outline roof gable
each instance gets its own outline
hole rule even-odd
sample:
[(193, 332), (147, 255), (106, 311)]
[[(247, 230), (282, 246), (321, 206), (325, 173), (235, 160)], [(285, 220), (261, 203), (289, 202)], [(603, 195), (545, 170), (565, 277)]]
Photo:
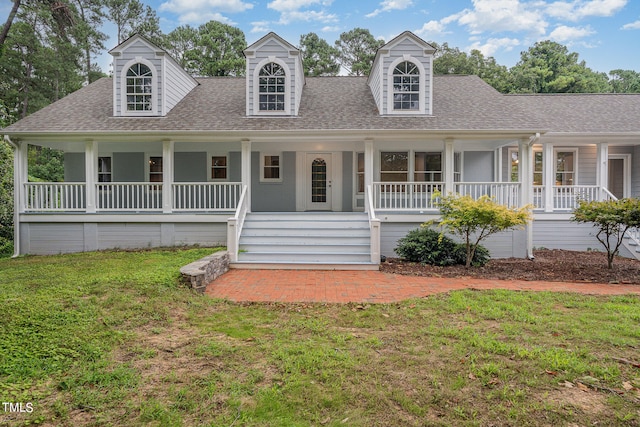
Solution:
[(144, 37), (136, 33), (131, 36), (127, 39), (109, 51), (108, 53), (113, 56), (117, 56), (128, 49), (131, 46), (138, 42), (144, 44), (148, 49), (152, 51), (157, 55), (165, 55), (169, 56), (165, 50), (157, 46), (153, 43)]
[(278, 44), (285, 50), (289, 52), (289, 55), (297, 55), (300, 53), (299, 49), (294, 46), (273, 32), (270, 32), (254, 43), (246, 48), (243, 52), (246, 57), (252, 56), (256, 51), (269, 42), (274, 41)]

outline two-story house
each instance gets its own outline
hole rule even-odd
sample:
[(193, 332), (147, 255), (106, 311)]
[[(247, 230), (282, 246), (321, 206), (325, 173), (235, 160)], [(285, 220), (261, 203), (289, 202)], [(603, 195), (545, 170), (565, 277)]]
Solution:
[[(533, 203), (535, 220), (528, 229), (500, 233), (486, 243), (494, 257), (527, 256), (534, 247), (582, 249), (599, 247), (591, 227), (570, 222), (571, 211), (579, 198), (600, 199), (640, 195), (640, 95), (502, 95), (476, 76), (432, 75), (434, 47), (408, 31), (379, 48), (369, 77), (305, 77), (300, 50), (271, 32), (246, 49), (246, 76), (241, 78), (195, 78), (187, 74), (166, 52), (139, 36), (133, 36), (112, 50), (114, 77), (101, 79), (1, 131), (15, 147), (16, 195), (16, 253), (35, 254), (180, 245), (227, 245), (235, 267), (377, 268), (381, 255), (393, 256), (397, 240), (426, 220), (439, 217), (432, 193), (453, 191), (478, 197), (487, 193), (509, 207)], [(65, 151), (65, 182), (56, 183), (28, 182), (27, 149), (29, 143)], [(623, 255), (637, 257), (633, 239), (627, 240)]]

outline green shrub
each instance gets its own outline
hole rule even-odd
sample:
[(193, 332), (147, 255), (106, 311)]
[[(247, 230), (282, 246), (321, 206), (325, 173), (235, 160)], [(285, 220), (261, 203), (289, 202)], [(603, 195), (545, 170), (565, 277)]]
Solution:
[[(395, 252), (403, 259), (412, 262), (418, 262), (424, 264), (442, 266), (446, 266), (458, 264), (466, 265), (466, 245), (461, 243), (457, 243), (447, 236), (443, 236), (435, 230), (425, 227), (420, 228), (410, 231), (407, 235), (399, 240)], [(477, 247), (471, 264), (475, 266), (481, 266), (487, 263), (490, 257), (489, 251), (481, 245)]]
[(425, 227), (421, 227), (411, 231), (404, 237), (399, 240), (395, 252), (402, 258), (408, 261), (440, 266), (451, 265), (456, 263), (454, 252), (457, 244), (445, 235), (441, 240), (440, 235), (437, 231)]

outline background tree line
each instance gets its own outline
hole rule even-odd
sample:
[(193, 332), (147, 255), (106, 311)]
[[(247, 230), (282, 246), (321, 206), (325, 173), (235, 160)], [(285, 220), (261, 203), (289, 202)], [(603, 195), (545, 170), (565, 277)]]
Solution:
[[(13, 6), (0, 32), (0, 129), (24, 117), (108, 74), (96, 64), (96, 58), (107, 49), (103, 25), (109, 21), (116, 26), (118, 44), (134, 33), (141, 34), (169, 52), (178, 63), (194, 76), (243, 76), (245, 71), (243, 51), (247, 46), (245, 35), (240, 29), (213, 20), (197, 27), (181, 26), (166, 34), (161, 31), (156, 11), (137, 0), (13, 0)], [(478, 49), (467, 53), (449, 45), (432, 43), (437, 49), (433, 65), (435, 74), (467, 74), (478, 75), (499, 91), (505, 93), (617, 92), (640, 92), (640, 73), (633, 70), (612, 70), (608, 74), (594, 71), (565, 46), (551, 41), (541, 41), (521, 53), (520, 61), (511, 68), (498, 64), (493, 57), (485, 57)], [(302, 52), (305, 72), (307, 76), (368, 75), (377, 50), (384, 42), (374, 37), (368, 29), (357, 28), (345, 32), (332, 44), (313, 33), (303, 34), (297, 44)], [(3, 140), (0, 144), (0, 252), (12, 250), (6, 242), (12, 238), (13, 174), (11, 149)], [(59, 181), (63, 179), (62, 154), (53, 150), (30, 147), (29, 170), (31, 180)]]

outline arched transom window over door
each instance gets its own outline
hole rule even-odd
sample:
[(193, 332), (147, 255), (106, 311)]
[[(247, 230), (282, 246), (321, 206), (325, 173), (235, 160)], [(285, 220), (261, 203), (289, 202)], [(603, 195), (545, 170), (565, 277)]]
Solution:
[(420, 71), (417, 65), (410, 61), (405, 61), (398, 64), (395, 68), (393, 74), (393, 109), (403, 111), (411, 111), (420, 109)]
[(283, 68), (277, 63), (272, 62), (267, 64), (260, 70), (259, 77), (259, 107), (260, 111), (285, 111), (285, 98), (286, 88), (285, 84), (286, 78), (286, 74)]
[(127, 111), (153, 111), (152, 99), (153, 89), (152, 81), (153, 77), (151, 69), (147, 65), (140, 63), (136, 63), (128, 69), (126, 77), (126, 105)]

